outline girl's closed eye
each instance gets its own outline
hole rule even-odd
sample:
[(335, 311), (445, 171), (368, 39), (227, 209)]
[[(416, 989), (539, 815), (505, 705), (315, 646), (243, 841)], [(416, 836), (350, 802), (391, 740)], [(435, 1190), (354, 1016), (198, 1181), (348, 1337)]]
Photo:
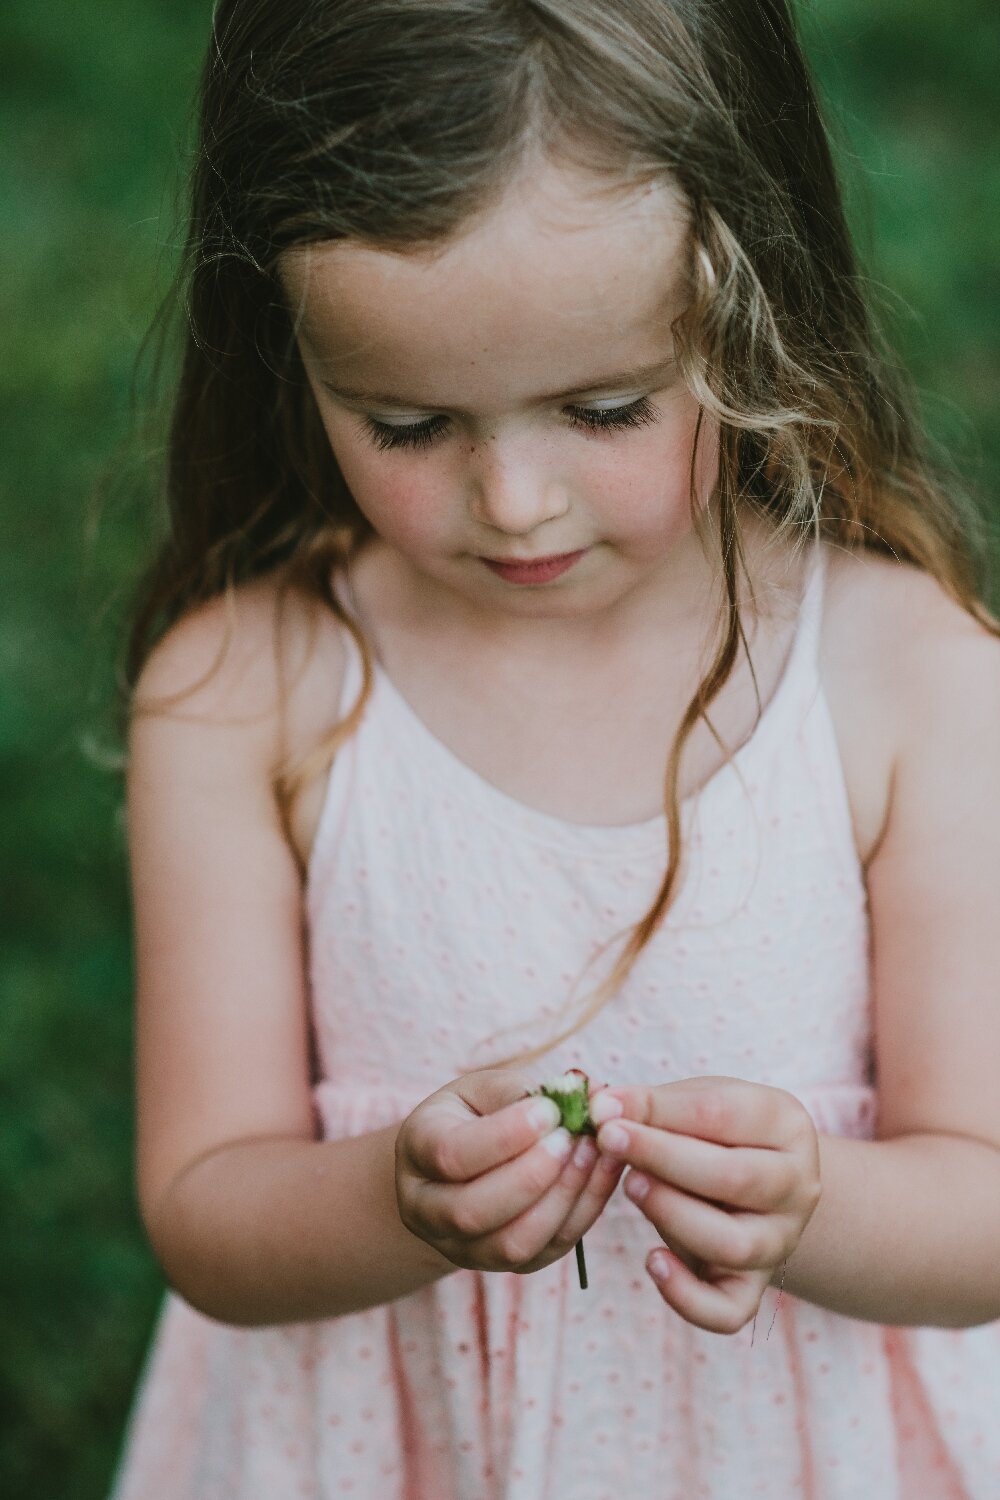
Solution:
[[(644, 396), (619, 406), (567, 407), (566, 412), (571, 425), (589, 432), (601, 432), (653, 424), (659, 417), (659, 411), (649, 397)], [(396, 425), (387, 423), (370, 416), (363, 417), (364, 426), (373, 444), (381, 451), (402, 448), (414, 449), (428, 446), (445, 432), (448, 418), (437, 415), (412, 424)]]

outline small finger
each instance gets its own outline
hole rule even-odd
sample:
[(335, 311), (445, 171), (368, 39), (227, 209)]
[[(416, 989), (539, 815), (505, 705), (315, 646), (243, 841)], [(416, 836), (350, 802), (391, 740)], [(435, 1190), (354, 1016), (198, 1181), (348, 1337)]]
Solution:
[(750, 1322), (757, 1310), (759, 1300), (752, 1277), (738, 1274), (719, 1277), (711, 1281), (702, 1280), (680, 1259), (664, 1247), (656, 1247), (646, 1259), (646, 1269), (663, 1300), (691, 1325), (713, 1332), (732, 1335), (738, 1332)]
[(681, 1248), (696, 1260), (732, 1271), (743, 1271), (780, 1262), (783, 1251), (783, 1240), (779, 1226), (771, 1216), (735, 1213), (650, 1179), (643, 1174), (630, 1172), (625, 1185), (626, 1196), (636, 1204), (667, 1244)]
[(597, 1159), (586, 1175), (582, 1188), (566, 1215), (553, 1232), (552, 1239), (562, 1245), (573, 1245), (583, 1237), (600, 1216), (617, 1186), (624, 1171), (625, 1164), (607, 1156), (598, 1154)]
[(604, 1090), (590, 1112), (596, 1125), (614, 1117), (617, 1108), (624, 1117), (643, 1124), (724, 1144), (778, 1148), (789, 1145), (805, 1116), (805, 1108), (786, 1091), (767, 1085), (736, 1078), (710, 1076), (689, 1078), (663, 1085), (616, 1087)]
[(427, 1107), (419, 1120), (415, 1120), (410, 1134), (409, 1155), (416, 1172), (428, 1180), (446, 1183), (464, 1183), (517, 1158), (555, 1130), (560, 1120), (558, 1105), (544, 1097), (517, 1100), (492, 1114), (470, 1117), (459, 1100), (451, 1095), (441, 1097), (440, 1103)]
[(555, 1184), (532, 1206), (505, 1225), (496, 1237), (496, 1252), (509, 1264), (525, 1264), (534, 1260), (548, 1248), (568, 1250), (595, 1220), (619, 1178), (622, 1169), (619, 1163), (602, 1164), (591, 1137), (576, 1138), (572, 1153)]
[(786, 1202), (795, 1185), (795, 1166), (786, 1152), (752, 1147), (732, 1147), (622, 1119), (600, 1126), (597, 1138), (599, 1149), (642, 1171), (700, 1197), (757, 1212), (773, 1211)]
[(468, 1239), (477, 1239), (493, 1233), (534, 1206), (552, 1187), (561, 1174), (572, 1151), (574, 1139), (561, 1126), (511, 1160), (469, 1181), (454, 1183), (426, 1180), (417, 1184), (415, 1195), (416, 1212), (430, 1233), (444, 1239), (457, 1234)]

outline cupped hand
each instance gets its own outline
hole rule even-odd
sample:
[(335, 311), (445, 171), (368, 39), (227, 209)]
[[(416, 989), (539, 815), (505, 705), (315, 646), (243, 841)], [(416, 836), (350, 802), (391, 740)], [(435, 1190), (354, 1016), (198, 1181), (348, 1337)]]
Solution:
[(631, 1167), (623, 1189), (658, 1232), (668, 1250), (654, 1249), (645, 1263), (664, 1300), (689, 1323), (713, 1332), (735, 1334), (755, 1316), (764, 1293), (794, 1250), (821, 1196), (819, 1149), (816, 1129), (802, 1102), (782, 1089), (726, 1077), (698, 1077), (652, 1087), (605, 1089), (591, 1107), (600, 1153)]
[(599, 1154), (591, 1137), (573, 1137), (559, 1125), (558, 1106), (543, 1097), (525, 1097), (530, 1086), (520, 1072), (495, 1067), (460, 1076), (418, 1105), (401, 1125), (396, 1140), (396, 1191), (402, 1223), (459, 1268), (526, 1273), (542, 1268), (566, 1254), (598, 1218), (624, 1170), (623, 1163)]

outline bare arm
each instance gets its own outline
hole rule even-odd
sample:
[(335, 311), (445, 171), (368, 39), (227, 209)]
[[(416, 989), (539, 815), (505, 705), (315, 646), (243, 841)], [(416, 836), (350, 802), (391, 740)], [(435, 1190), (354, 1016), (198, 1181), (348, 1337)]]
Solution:
[[(1000, 1151), (986, 1143), (941, 1135), (911, 1135), (871, 1142), (820, 1136), (822, 1191), (820, 1202), (784, 1272), (785, 1291), (848, 1317), (892, 1325), (958, 1327), (973, 1326), (1000, 1318)], [(776, 1288), (781, 1279), (779, 1270), (771, 1279)]]
[(225, 1322), (253, 1325), (330, 1317), (395, 1300), (460, 1266), (475, 1270), (533, 1272), (566, 1255), (599, 1217), (617, 1183), (621, 1169), (599, 1163), (591, 1140), (574, 1143), (552, 1101), (533, 1098), (522, 1074), (504, 1068), (478, 1070), (450, 1082), (420, 1103), (400, 1125), (335, 1143), (251, 1142), (219, 1150), (183, 1173), (163, 1201), (153, 1231), (163, 1261), (188, 1301)]
[(886, 836), (867, 874), (873, 939), (873, 977), (880, 1139), (872, 1143), (821, 1137), (822, 1197), (787, 1268), (785, 1287), (814, 1302), (852, 1316), (896, 1324), (959, 1326), (1000, 1319), (1000, 1092), (996, 1080), (1000, 1050), (1000, 925), (997, 915), (1000, 867), (1000, 644), (941, 594), (934, 581), (908, 570), (900, 575), (907, 606), (896, 615), (905, 628), (896, 652), (900, 749)]
[(219, 1321), (250, 1326), (324, 1319), (382, 1304), (408, 1294), (457, 1268), (402, 1225), (397, 1210), (394, 1176), (396, 1125), (346, 1140), (332, 1142), (272, 1139), (240, 1142), (216, 1149), (181, 1173), (149, 1219), (148, 1232), (169, 1281), (190, 1304)]
[[(281, 825), (271, 783), (286, 733), (312, 744), (324, 726), (301, 721), (302, 704), (326, 704), (331, 723), (336, 715), (339, 664), (328, 655), (313, 678), (303, 672), (284, 712), (280, 710), (271, 594), (261, 584), (238, 594), (233, 642), (212, 674), (225, 640), (227, 613), (221, 601), (207, 606), (172, 631), (143, 671), (130, 736), (128, 819), (137, 973), (136, 1047), (139, 1202), (150, 1241), (173, 1285), (205, 1313), (238, 1322), (319, 1317), (393, 1298), (451, 1268), (404, 1228), (398, 1216), (393, 1183), (393, 1130), (335, 1143), (315, 1141), (310, 1078), (301, 878)], [(304, 661), (294, 615), (288, 621), (286, 676), (293, 682)], [(184, 695), (164, 712), (143, 710), (177, 693)]]

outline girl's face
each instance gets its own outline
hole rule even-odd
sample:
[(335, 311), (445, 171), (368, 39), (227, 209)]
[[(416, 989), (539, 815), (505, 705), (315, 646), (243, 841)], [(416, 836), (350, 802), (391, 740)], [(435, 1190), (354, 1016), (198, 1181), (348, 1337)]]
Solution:
[[(670, 323), (684, 308), (687, 271), (687, 220), (680, 197), (665, 185), (608, 192), (607, 183), (550, 165), (512, 186), (501, 203), (436, 253), (396, 253), (348, 240), (288, 252), (281, 277), (295, 317), (305, 369), (340, 469), (358, 506), (422, 589), (443, 606), (497, 620), (596, 617), (626, 599), (663, 591), (690, 596), (695, 548), (690, 511), (691, 462), (698, 406), (683, 384), (674, 355)], [(698, 446), (697, 490), (702, 504), (710, 497), (718, 468), (715, 431), (706, 420)], [(489, 563), (559, 558), (581, 553), (568, 569), (500, 570)]]

